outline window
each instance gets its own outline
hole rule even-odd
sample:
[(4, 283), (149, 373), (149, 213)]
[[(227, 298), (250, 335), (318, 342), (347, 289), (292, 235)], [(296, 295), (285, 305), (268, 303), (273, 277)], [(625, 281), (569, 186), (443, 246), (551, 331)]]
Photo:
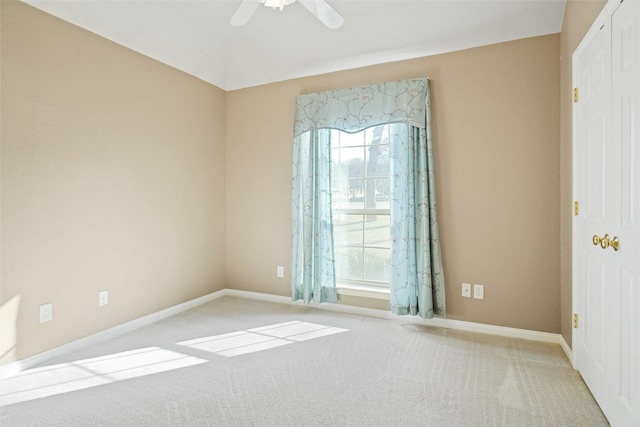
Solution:
[(294, 126), (291, 214), (292, 257), (291, 292), (293, 301), (337, 302), (338, 298), (337, 284), (352, 283), (368, 286), (366, 293), (388, 293), (391, 312), (400, 315), (409, 314), (423, 317), (444, 316), (444, 281), (438, 231), (431, 137), (429, 79), (419, 78), (297, 96)]
[(389, 161), (390, 125), (382, 125), (369, 128), (357, 133), (348, 133), (337, 130), (331, 130), (331, 175), (333, 230), (334, 235), (336, 278), (339, 283), (384, 287), (389, 287), (391, 242), (390, 238), (390, 165)]

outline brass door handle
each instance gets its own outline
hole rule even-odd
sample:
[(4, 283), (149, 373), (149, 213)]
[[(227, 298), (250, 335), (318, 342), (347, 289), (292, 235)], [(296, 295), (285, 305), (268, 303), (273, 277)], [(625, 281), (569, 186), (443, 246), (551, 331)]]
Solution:
[(619, 249), (619, 240), (617, 236), (614, 236), (613, 240), (611, 242), (611, 246), (613, 247), (614, 251), (618, 251)]
[(595, 246), (600, 245), (602, 249), (606, 249), (611, 246), (615, 251), (619, 251), (619, 240), (615, 235), (612, 240), (607, 233), (602, 238), (597, 235), (593, 235), (592, 242)]

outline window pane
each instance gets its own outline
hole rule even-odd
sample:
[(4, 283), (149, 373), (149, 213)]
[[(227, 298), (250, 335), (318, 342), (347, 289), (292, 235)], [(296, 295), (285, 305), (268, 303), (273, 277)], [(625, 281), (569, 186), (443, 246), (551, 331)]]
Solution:
[(340, 131), (335, 129), (331, 129), (330, 132), (330, 139), (332, 148), (339, 148), (340, 146), (341, 132)]
[(332, 179), (332, 209), (347, 207), (349, 202), (348, 181), (346, 180), (340, 180)]
[(353, 178), (356, 177), (364, 177), (365, 169), (364, 171), (365, 154), (364, 150), (361, 146), (356, 148), (347, 148), (341, 149), (340, 157), (341, 167), (348, 169), (348, 176)]
[(374, 209), (378, 208), (376, 204), (376, 188), (374, 179), (365, 179), (365, 186), (363, 194), (363, 203), (364, 208), (369, 209)]
[(346, 132), (342, 132), (338, 131), (340, 135), (340, 147), (355, 146), (361, 146), (365, 144), (363, 132), (360, 132), (351, 134)]
[(336, 250), (336, 276), (340, 279), (363, 280), (363, 248), (342, 247)]
[(390, 249), (376, 249), (364, 248), (364, 266), (365, 272), (364, 279), (370, 281), (389, 282), (390, 274)]
[(363, 215), (342, 214), (334, 216), (334, 226), (335, 242), (336, 246), (355, 245), (362, 245), (363, 241)]
[(390, 172), (389, 159), (389, 147), (386, 145), (381, 145), (379, 149), (379, 154), (377, 158), (376, 166), (375, 175), (381, 177), (388, 177)]
[(388, 165), (388, 154), (382, 151), (382, 146), (377, 145), (373, 145), (366, 148), (366, 177), (384, 176), (389, 176), (389, 171), (387, 167), (384, 167), (384, 165)]
[(390, 182), (389, 178), (377, 178), (375, 180), (376, 194), (375, 198), (376, 204), (376, 209), (390, 209)]
[(340, 178), (340, 176), (339, 176), (341, 172), (340, 163), (340, 149), (336, 148), (331, 149), (332, 172), (332, 176), (334, 176)]
[(364, 228), (365, 229), (364, 236), (364, 246), (372, 246), (380, 248), (390, 248), (390, 215), (367, 215), (365, 219)]
[(380, 128), (384, 128), (384, 125), (380, 126), (377, 126), (368, 128), (362, 131), (363, 135), (364, 133), (364, 138), (367, 144), (371, 144), (373, 141), (374, 134), (375, 134), (377, 130), (379, 134), (382, 129), (377, 129)]

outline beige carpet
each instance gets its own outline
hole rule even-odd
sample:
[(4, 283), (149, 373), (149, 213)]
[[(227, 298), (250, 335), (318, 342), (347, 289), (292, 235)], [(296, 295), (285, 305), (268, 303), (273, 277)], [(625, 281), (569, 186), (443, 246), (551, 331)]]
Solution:
[(602, 426), (608, 423), (578, 374), (572, 368), (557, 345), (436, 328), (409, 322), (386, 320), (325, 311), (306, 306), (276, 304), (227, 296), (165, 320), (95, 346), (62, 357), (3, 382), (0, 391), (0, 426), (15, 426), (461, 426)]

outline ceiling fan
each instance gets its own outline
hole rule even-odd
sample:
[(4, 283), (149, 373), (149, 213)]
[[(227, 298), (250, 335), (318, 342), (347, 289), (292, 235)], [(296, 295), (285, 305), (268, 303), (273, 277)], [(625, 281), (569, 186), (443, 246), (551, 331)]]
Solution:
[[(331, 6), (324, 0), (297, 0), (302, 5), (326, 26), (331, 29), (337, 29), (343, 24), (344, 20), (342, 16)], [(240, 26), (245, 25), (250, 19), (260, 4), (269, 7), (282, 9), (287, 5), (294, 3), (296, 0), (243, 0), (230, 21), (231, 25)]]

